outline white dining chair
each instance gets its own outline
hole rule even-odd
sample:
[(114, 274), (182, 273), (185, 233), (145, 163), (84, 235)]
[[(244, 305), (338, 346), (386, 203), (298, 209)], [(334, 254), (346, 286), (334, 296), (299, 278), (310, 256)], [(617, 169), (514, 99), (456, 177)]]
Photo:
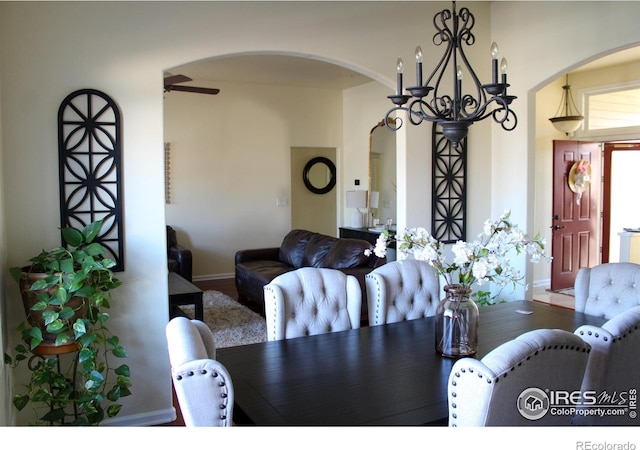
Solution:
[(448, 382), (449, 427), (474, 426), (548, 426), (571, 425), (572, 416), (554, 414), (550, 411), (547, 391), (579, 391), (581, 386), (589, 354), (590, 346), (572, 332), (555, 329), (538, 329), (526, 333), (497, 347), (480, 360), (468, 357), (457, 360), (453, 365)]
[(598, 265), (591, 268), (581, 268), (578, 272), (574, 285), (575, 291), (575, 311), (609, 319), (640, 304), (640, 264), (625, 262), (607, 263)]
[(355, 276), (347, 275), (336, 269), (305, 267), (280, 275), (264, 286), (266, 324), (268, 341), (279, 340), (359, 328), (362, 298), (360, 284)]
[[(615, 316), (600, 327), (588, 325), (581, 326), (574, 332), (592, 347), (582, 386), (583, 397), (587, 398), (586, 403), (576, 415), (573, 422), (577, 425), (638, 425), (638, 419), (633, 415), (637, 405), (632, 403), (640, 390), (640, 359), (637, 352), (640, 347), (640, 305)], [(608, 411), (603, 415), (587, 413), (598, 409)]]
[(378, 325), (431, 316), (435, 315), (441, 296), (439, 279), (435, 270), (428, 262), (411, 259), (407, 259), (386, 263), (365, 275), (365, 284), (367, 292), (368, 311), (369, 325)]
[(216, 353), (215, 342), (211, 331), (206, 324), (198, 320), (193, 320), (183, 317), (176, 317), (169, 322), (166, 327), (166, 333), (173, 383), (175, 392), (185, 425), (189, 427), (206, 426), (231, 426), (233, 418), (234, 390), (231, 376), (223, 365), (215, 359)]

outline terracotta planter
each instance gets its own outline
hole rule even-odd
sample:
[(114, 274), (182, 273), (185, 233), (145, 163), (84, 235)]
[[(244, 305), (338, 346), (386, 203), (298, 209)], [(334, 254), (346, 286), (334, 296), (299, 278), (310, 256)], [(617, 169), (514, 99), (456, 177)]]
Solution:
[[(42, 273), (31, 273), (23, 270), (19, 285), (23, 303), (24, 310), (27, 318), (27, 321), (32, 327), (41, 328), (45, 344), (52, 345), (55, 341), (57, 335), (46, 331), (46, 327), (44, 324), (43, 313), (46, 311), (60, 311), (63, 307), (50, 305), (46, 310), (33, 311), (31, 308), (38, 302), (37, 296), (45, 290), (30, 290), (30, 286), (38, 280), (46, 278), (48, 274)], [(88, 306), (84, 298), (80, 297), (73, 297), (64, 305), (73, 309), (75, 312), (74, 316), (67, 320), (72, 324), (76, 319), (86, 317), (88, 312)], [(53, 295), (54, 289), (50, 289), (46, 292), (50, 295)], [(73, 339), (72, 332), (69, 338)]]

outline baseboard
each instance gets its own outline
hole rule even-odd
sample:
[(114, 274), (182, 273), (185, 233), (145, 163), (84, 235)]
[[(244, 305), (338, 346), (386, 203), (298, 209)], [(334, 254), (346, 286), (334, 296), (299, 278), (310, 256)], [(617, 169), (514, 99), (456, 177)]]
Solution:
[(202, 281), (221, 280), (232, 279), (236, 276), (235, 275), (234, 273), (229, 273), (225, 274), (217, 274), (201, 275), (195, 276), (191, 279), (194, 281)]
[(533, 282), (533, 287), (536, 288), (548, 288), (550, 285), (550, 279), (546, 279), (542, 280), (538, 280)]
[(125, 416), (118, 416), (114, 418), (105, 420), (101, 422), (101, 426), (134, 427), (141, 427), (167, 424), (176, 420), (177, 416), (176, 409), (173, 407), (162, 410), (159, 410)]

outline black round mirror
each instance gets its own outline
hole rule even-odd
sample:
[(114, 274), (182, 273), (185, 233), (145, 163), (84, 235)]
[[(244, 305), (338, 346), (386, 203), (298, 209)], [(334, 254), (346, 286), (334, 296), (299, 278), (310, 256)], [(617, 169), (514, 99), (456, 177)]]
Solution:
[(329, 159), (325, 157), (315, 157), (308, 161), (303, 170), (303, 180), (306, 187), (312, 192), (318, 194), (324, 194), (330, 192), (334, 187), (336, 183), (336, 168), (333, 162)]

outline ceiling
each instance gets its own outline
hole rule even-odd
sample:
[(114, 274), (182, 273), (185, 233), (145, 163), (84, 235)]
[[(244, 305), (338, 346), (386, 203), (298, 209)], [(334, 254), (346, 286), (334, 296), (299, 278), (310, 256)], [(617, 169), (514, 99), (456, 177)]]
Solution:
[[(216, 82), (239, 82), (256, 84), (279, 85), (341, 90), (353, 87), (373, 81), (371, 78), (350, 69), (316, 59), (286, 55), (264, 54), (252, 54), (215, 58), (187, 64), (173, 68), (165, 74), (183, 74), (195, 80), (184, 85), (190, 85), (216, 88)], [(575, 69), (574, 72), (597, 69), (640, 60), (640, 47), (635, 47), (602, 58)]]
[(199, 85), (205, 87), (215, 87), (216, 82), (236, 82), (318, 88), (342, 90), (370, 82), (371, 78), (341, 66), (309, 58), (281, 55), (264, 54), (262, 55), (240, 55), (221, 58), (217, 58), (191, 63), (171, 69), (168, 73), (175, 74), (183, 74), (195, 80), (184, 85)]
[(598, 59), (582, 66), (573, 71), (574, 72), (584, 71), (604, 68), (636, 61), (640, 61), (640, 46), (617, 52)]

